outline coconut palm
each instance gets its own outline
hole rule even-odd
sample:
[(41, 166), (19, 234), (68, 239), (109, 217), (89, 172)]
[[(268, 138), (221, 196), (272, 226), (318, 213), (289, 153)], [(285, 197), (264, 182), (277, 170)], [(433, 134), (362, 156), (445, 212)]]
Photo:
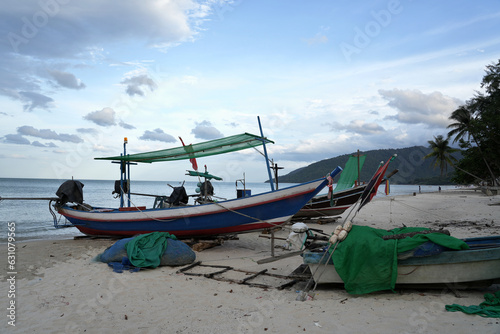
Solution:
[(468, 103), (467, 106), (461, 106), (453, 112), (449, 118), (450, 120), (455, 121), (446, 127), (454, 129), (448, 132), (448, 138), (454, 136), (453, 144), (454, 143), (467, 136), (468, 140), (472, 137), (473, 140), (477, 145), (472, 128), (474, 119), (472, 108), (470, 107), (470, 103)]
[(481, 144), (475, 131), (477, 119), (474, 116), (476, 110), (481, 110), (482, 99), (478, 95), (475, 99), (468, 101), (465, 105), (461, 106), (453, 112), (449, 118), (454, 121), (446, 128), (453, 128), (448, 134), (448, 138), (455, 136), (453, 142), (463, 139), (467, 136), (468, 141), (472, 140), (475, 144), (492, 178), (494, 183), (496, 179), (489, 165), (481, 148)]
[(458, 160), (450, 154), (454, 153), (460, 150), (449, 146), (449, 139), (447, 138), (445, 139), (442, 135), (434, 136), (434, 141), (428, 140), (429, 146), (432, 150), (432, 152), (425, 156), (424, 159), (431, 158), (435, 158), (433, 165), (435, 167), (440, 166), (441, 176), (442, 176), (448, 165), (453, 165)]

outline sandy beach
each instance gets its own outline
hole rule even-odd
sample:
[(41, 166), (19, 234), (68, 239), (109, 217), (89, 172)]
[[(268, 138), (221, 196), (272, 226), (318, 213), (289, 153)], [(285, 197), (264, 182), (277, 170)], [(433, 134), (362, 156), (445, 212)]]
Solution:
[[(3, 313), (0, 329), (2, 333), (294, 333), (444, 333), (500, 333), (500, 320), (444, 310), (446, 304), (476, 305), (484, 301), (484, 294), (498, 291), (500, 285), (496, 284), (486, 288), (453, 292), (449, 289), (403, 290), (373, 293), (366, 295), (350, 295), (341, 288), (319, 285), (313, 300), (297, 301), (298, 292), (306, 283), (301, 282), (282, 290), (271, 288), (267, 289), (177, 273), (180, 267), (164, 267), (136, 272), (115, 273), (107, 264), (92, 261), (94, 257), (113, 244), (114, 240), (77, 239), (73, 240), (51, 240), (16, 243), (15, 260), (15, 280), (9, 279), (7, 261), (7, 245), (2, 245), (3, 266), (1, 272), (0, 297)], [(500, 234), (500, 196), (487, 196), (473, 190), (451, 190), (438, 193), (429, 193), (404, 196), (375, 198), (352, 219), (354, 224), (390, 229), (404, 225), (448, 229), (455, 238), (476, 237)], [(204, 264), (230, 266), (235, 269), (256, 272), (266, 269), (268, 273), (287, 276), (302, 263), (302, 257), (295, 256), (260, 265), (256, 261), (269, 257), (271, 253), (270, 241), (256, 233), (239, 235), (239, 240), (227, 240), (220, 246), (196, 252), (197, 260)], [(256, 280), (276, 287), (288, 280), (264, 275)], [(331, 234), (337, 223), (324, 224), (307, 224), (312, 227)], [(15, 326), (9, 325), (9, 304), (15, 300)], [(238, 280), (247, 275), (239, 271), (230, 271), (226, 275)], [(286, 238), (290, 228), (285, 228), (276, 235)], [(289, 251), (276, 249), (276, 256)], [(15, 297), (10, 296), (9, 291), (14, 291)], [(349, 214), (349, 209), (339, 221)]]

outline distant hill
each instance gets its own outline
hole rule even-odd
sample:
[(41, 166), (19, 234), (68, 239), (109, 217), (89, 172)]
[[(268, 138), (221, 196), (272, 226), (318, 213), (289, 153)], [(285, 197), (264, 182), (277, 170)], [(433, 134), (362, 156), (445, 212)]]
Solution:
[[(365, 162), (361, 171), (361, 181), (367, 181), (371, 178), (378, 167), (381, 161), (387, 161), (393, 154), (397, 154), (396, 159), (389, 164), (388, 173), (395, 169), (400, 171), (390, 179), (393, 184), (451, 184), (450, 175), (453, 171), (453, 167), (448, 167), (447, 175), (441, 176), (439, 168), (432, 168), (433, 159), (423, 159), (424, 156), (430, 153), (431, 149), (421, 146), (414, 146), (414, 147), (394, 149), (386, 149), (366, 151), (359, 153), (366, 155)], [(279, 183), (297, 183), (306, 182), (323, 176), (330, 172), (337, 166), (344, 167), (349, 157), (358, 153), (354, 153), (342, 155), (337, 157), (323, 160), (293, 171), (285, 175), (278, 177)], [(458, 159), (462, 157), (455, 154), (453, 155)], [(338, 176), (335, 180), (337, 182)]]

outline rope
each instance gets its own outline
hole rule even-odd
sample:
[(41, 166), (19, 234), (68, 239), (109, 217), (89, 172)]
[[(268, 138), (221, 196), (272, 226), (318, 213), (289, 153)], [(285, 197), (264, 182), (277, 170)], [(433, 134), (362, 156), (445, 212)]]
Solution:
[[(445, 217), (443, 217), (437, 214), (421, 209), (418, 208), (410, 205), (406, 203), (404, 203), (398, 200), (397, 203), (398, 203), (404, 206), (415, 210), (420, 212), (435, 216), (442, 219), (448, 219)], [(391, 198), (391, 203), (392, 201), (396, 202), (396, 198)]]
[[(240, 215), (257, 221), (271, 225), (276, 227), (282, 225), (283, 223), (278, 224), (276, 223), (270, 223), (270, 222), (259, 219), (260, 218), (250, 216), (229, 208), (225, 207), (219, 203), (215, 202), (213, 203), (226, 210)], [(290, 219), (286, 220), (289, 221)]]

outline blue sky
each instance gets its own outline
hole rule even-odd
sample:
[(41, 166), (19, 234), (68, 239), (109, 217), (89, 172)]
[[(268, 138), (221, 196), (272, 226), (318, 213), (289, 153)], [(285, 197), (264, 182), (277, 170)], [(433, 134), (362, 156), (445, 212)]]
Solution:
[[(481, 1), (339, 1), (184, 0), (142, 1), (6, 0), (0, 9), (0, 177), (116, 179), (120, 174), (116, 166), (93, 158), (120, 154), (123, 148), (123, 137), (128, 137), (128, 153), (180, 146), (179, 135), (187, 144), (245, 132), (259, 134), (257, 115), (261, 118), (264, 134), (277, 143), (268, 147), (269, 157), (285, 168), (283, 174), (316, 161), (356, 151), (425, 145), (434, 135), (445, 134), (450, 113), (479, 91), (485, 66), (500, 59), (500, 2), (491, 0)], [(230, 182), (245, 176), (251, 181), (264, 181), (267, 177), (263, 157), (253, 150), (223, 156), (200, 159), (197, 163)], [(188, 161), (133, 167), (132, 177), (144, 180), (183, 180)]]

